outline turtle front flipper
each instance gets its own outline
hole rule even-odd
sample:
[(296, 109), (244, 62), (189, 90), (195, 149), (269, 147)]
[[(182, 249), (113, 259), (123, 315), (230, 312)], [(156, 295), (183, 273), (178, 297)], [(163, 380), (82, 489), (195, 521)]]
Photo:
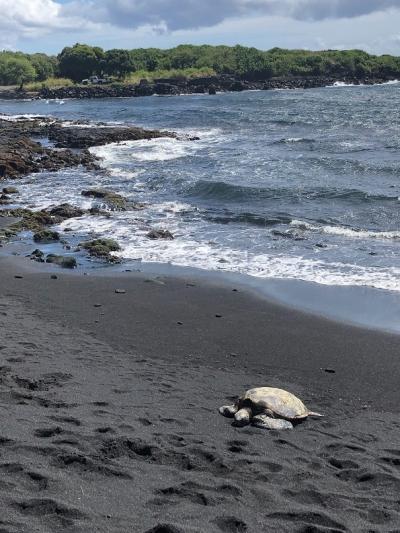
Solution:
[(238, 408), (237, 404), (231, 404), (233, 405), (229, 405), (221, 406), (219, 409), (219, 413), (226, 417), (231, 418), (233, 418), (236, 413), (237, 413), (238, 409)]
[(276, 418), (272, 418), (264, 414), (260, 414), (262, 415), (257, 415), (253, 417), (251, 421), (254, 426), (262, 429), (275, 430), (280, 430), (293, 429), (293, 424), (287, 420)]

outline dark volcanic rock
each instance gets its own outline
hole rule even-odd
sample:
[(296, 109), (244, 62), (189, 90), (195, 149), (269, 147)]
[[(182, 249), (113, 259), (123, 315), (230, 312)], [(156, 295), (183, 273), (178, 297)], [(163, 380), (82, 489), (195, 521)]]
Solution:
[(48, 254), (46, 258), (46, 263), (49, 263), (56, 264), (62, 268), (66, 268), (73, 269), (77, 267), (77, 262), (75, 258), (70, 256), (64, 256), (52, 254)]
[(48, 136), (50, 140), (54, 142), (56, 147), (61, 148), (87, 148), (117, 142), (159, 138), (160, 137), (177, 137), (173, 132), (163, 132), (155, 130), (145, 130), (141, 128), (133, 127), (89, 127), (75, 126), (63, 127), (59, 125), (54, 125), (49, 130)]
[(245, 79), (232, 75), (219, 75), (196, 78), (188, 78), (180, 77), (157, 79), (152, 82), (145, 80), (136, 85), (117, 84), (105, 86), (77, 86), (54, 89), (42, 89), (39, 94), (40, 98), (50, 99), (63, 98), (94, 98), (117, 97), (138, 97), (156, 95), (170, 95), (203, 93), (215, 94), (215, 92), (252, 90), (289, 89), (302, 89), (322, 87), (332, 85), (338, 81), (355, 84), (363, 84), (367, 85), (385, 83), (394, 77), (386, 76), (372, 78), (366, 77), (354, 78), (347, 76), (335, 77), (317, 76), (258, 79)]
[[(177, 137), (173, 132), (164, 132), (133, 127), (107, 127), (99, 125), (95, 128), (81, 124), (67, 126), (61, 122), (43, 117), (31, 120), (25, 119), (11, 121), (2, 119), (0, 115), (0, 178), (13, 178), (43, 171), (56, 171), (64, 168), (75, 167), (81, 165), (90, 170), (101, 170), (97, 163), (98, 158), (89, 152), (87, 148), (115, 142), (149, 139), (161, 137)], [(47, 138), (53, 142), (56, 148), (46, 147), (32, 139), (34, 138)], [(74, 151), (70, 149), (79, 149), (80, 151)]]
[(0, 196), (0, 205), (6, 205), (10, 203), (10, 197), (4, 194), (3, 194), (1, 195)]
[(96, 206), (89, 209), (89, 214), (95, 216), (104, 216), (109, 218), (111, 217), (111, 213), (107, 211), (102, 209), (99, 207)]
[(54, 224), (60, 221), (58, 218), (52, 216), (45, 211), (34, 212), (23, 208), (19, 208), (0, 211), (0, 217), (12, 217), (16, 221), (8, 227), (6, 231), (8, 236), (14, 235), (23, 230), (29, 230), (35, 232), (41, 232), (46, 226)]
[(48, 243), (52, 242), (56, 242), (60, 240), (60, 236), (58, 232), (53, 231), (46, 229), (44, 229), (34, 234), (33, 239), (35, 242)]
[(154, 229), (149, 232), (148, 232), (147, 236), (148, 238), (153, 240), (160, 239), (169, 240), (173, 240), (174, 236), (167, 230), (158, 229)]
[(65, 87), (54, 89), (44, 88), (35, 93), (16, 90), (1, 91), (1, 99), (25, 99), (29, 98), (48, 99), (63, 99), (67, 98), (82, 99), (92, 99), (116, 97), (136, 97), (151, 96), (155, 94), (162, 95), (195, 94), (193, 93), (214, 94), (218, 92), (252, 90), (291, 89), (304, 89), (328, 86), (340, 81), (357, 85), (361, 84), (365, 85), (380, 84), (393, 80), (393, 76), (383, 75), (379, 77), (364, 77), (354, 78), (350, 76), (338, 76), (334, 77), (320, 76), (292, 77), (280, 77), (264, 79), (244, 79), (238, 76), (223, 74), (223, 75), (194, 78), (177, 77), (157, 79), (152, 82), (141, 80), (139, 84), (121, 84)]
[(71, 205), (66, 203), (60, 205), (53, 208), (49, 211), (50, 215), (58, 217), (61, 219), (66, 219), (84, 216), (85, 212), (83, 209)]
[(40, 249), (36, 249), (29, 255), (30, 259), (39, 262), (44, 262), (44, 254)]
[(112, 191), (109, 191), (101, 189), (91, 189), (89, 190), (85, 190), (81, 192), (82, 196), (92, 198), (99, 199), (103, 200), (106, 205), (112, 209), (119, 210), (126, 210), (129, 204), (125, 198), (121, 195)]
[(111, 255), (111, 252), (120, 251), (120, 246), (116, 241), (112, 239), (105, 239), (96, 239), (91, 241), (87, 241), (79, 244), (79, 246), (86, 250), (92, 257), (96, 257), (98, 258), (105, 259), (110, 262), (119, 262), (119, 259)]
[(97, 158), (86, 151), (79, 153), (75, 153), (70, 150), (55, 150), (51, 148), (44, 147), (38, 142), (32, 140), (32, 136), (46, 137), (48, 131), (49, 123), (36, 121), (8, 121), (0, 119), (0, 178), (15, 178), (29, 174), (44, 171), (56, 171), (65, 168), (81, 165), (91, 169), (99, 168), (95, 163)]

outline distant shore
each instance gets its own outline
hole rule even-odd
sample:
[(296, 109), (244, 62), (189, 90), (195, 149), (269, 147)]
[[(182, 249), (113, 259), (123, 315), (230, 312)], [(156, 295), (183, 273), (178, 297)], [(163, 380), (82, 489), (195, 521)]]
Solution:
[(162, 96), (193, 94), (214, 94), (220, 92), (239, 92), (247, 90), (306, 89), (332, 86), (336, 83), (342, 83), (350, 85), (380, 85), (395, 80), (391, 77), (364, 77), (358, 78), (342, 76), (337, 78), (320, 76), (306, 77), (273, 78), (266, 80), (247, 80), (230, 76), (211, 76), (196, 78), (168, 78), (158, 79), (153, 82), (143, 80), (138, 84), (80, 85), (56, 88), (44, 88), (39, 91), (29, 91), (17, 88), (1, 87), (0, 92), (0, 99), (16, 100), (21, 99), (85, 99), (119, 97), (137, 97), (157, 95)]

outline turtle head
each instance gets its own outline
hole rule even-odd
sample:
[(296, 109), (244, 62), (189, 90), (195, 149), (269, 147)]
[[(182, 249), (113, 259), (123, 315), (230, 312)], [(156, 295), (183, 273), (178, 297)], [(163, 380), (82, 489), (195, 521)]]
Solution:
[(252, 417), (252, 412), (251, 408), (247, 407), (242, 407), (242, 408), (238, 410), (234, 416), (234, 420), (233, 424), (236, 426), (241, 427), (249, 424)]

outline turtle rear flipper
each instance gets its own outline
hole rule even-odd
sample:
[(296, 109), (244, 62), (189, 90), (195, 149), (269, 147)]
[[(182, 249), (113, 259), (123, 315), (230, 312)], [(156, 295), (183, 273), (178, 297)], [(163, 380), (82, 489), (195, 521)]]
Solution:
[(324, 415), (316, 412), (310, 411), (308, 412), (308, 416), (313, 417), (320, 418), (326, 416)]
[(257, 415), (252, 418), (252, 425), (259, 428), (263, 429), (274, 430), (282, 430), (293, 429), (293, 424), (287, 420), (276, 418), (272, 418), (266, 415)]

